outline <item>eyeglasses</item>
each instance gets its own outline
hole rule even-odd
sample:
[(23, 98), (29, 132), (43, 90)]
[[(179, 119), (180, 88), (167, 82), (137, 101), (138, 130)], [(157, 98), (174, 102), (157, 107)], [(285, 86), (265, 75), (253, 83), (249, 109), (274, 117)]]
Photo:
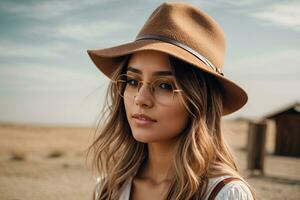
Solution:
[(174, 83), (170, 80), (166, 78), (161, 78), (157, 79), (152, 82), (151, 83), (139, 80), (137, 77), (130, 75), (125, 74), (121, 74), (113, 83), (115, 84), (118, 91), (121, 97), (134, 100), (143, 85), (144, 84), (148, 84), (150, 91), (151, 94), (158, 103), (169, 105), (173, 102), (175, 94), (184, 91), (175, 88)]

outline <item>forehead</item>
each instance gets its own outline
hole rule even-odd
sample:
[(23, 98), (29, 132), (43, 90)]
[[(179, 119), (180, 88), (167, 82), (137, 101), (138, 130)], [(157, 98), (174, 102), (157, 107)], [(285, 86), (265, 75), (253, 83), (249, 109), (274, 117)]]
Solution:
[(142, 51), (134, 53), (131, 57), (128, 64), (128, 67), (132, 67), (137, 69), (143, 72), (144, 73), (151, 73), (157, 71), (171, 71), (171, 67), (169, 62), (169, 58), (167, 54), (161, 52), (149, 50), (144, 50), (146, 51)]

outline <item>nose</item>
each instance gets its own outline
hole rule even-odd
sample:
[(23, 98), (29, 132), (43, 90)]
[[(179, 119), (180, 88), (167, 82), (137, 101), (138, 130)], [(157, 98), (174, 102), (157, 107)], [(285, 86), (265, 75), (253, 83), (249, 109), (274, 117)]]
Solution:
[(149, 86), (146, 84), (142, 84), (134, 99), (134, 102), (137, 106), (149, 108), (153, 106), (153, 98), (151, 93), (150, 90)]

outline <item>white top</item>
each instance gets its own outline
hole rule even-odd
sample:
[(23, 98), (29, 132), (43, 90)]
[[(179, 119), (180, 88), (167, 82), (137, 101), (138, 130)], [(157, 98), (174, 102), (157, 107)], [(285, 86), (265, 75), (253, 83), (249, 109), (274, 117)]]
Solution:
[[(248, 187), (245, 183), (239, 180), (235, 180), (228, 183), (220, 190), (215, 199), (216, 200), (252, 200), (254, 199), (251, 192)], [(121, 188), (122, 192), (120, 196), (119, 200), (129, 200), (130, 198), (130, 194), (133, 177), (131, 177), (131, 178), (127, 180)], [(218, 177), (209, 179), (207, 194), (205, 196), (204, 200), (207, 200), (214, 187), (221, 181), (226, 178), (231, 177), (229, 176), (220, 176)], [(101, 179), (97, 178), (96, 188), (95, 193), (95, 199), (97, 200), (101, 186)]]

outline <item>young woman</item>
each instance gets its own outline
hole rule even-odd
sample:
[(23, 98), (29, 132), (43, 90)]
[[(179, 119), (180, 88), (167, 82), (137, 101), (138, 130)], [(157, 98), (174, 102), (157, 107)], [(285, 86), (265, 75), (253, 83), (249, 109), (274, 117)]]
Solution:
[(129, 43), (114, 47), (88, 51), (91, 58), (98, 68), (112, 80), (108, 90), (107, 109), (103, 116), (98, 138), (94, 141), (90, 148), (95, 153), (93, 163), (99, 173), (100, 177), (95, 189), (94, 199), (146, 200), (173, 199), (177, 200), (190, 199), (254, 199), (254, 195), (246, 181), (239, 175), (236, 165), (231, 153), (224, 140), (221, 129), (221, 117), (239, 109), (247, 102), (247, 96), (244, 90), (225, 77), (221, 69), (224, 60), (225, 46), (224, 34), (221, 28), (212, 18), (202, 11), (188, 4), (182, 3), (163, 3), (150, 16), (134, 41)]

